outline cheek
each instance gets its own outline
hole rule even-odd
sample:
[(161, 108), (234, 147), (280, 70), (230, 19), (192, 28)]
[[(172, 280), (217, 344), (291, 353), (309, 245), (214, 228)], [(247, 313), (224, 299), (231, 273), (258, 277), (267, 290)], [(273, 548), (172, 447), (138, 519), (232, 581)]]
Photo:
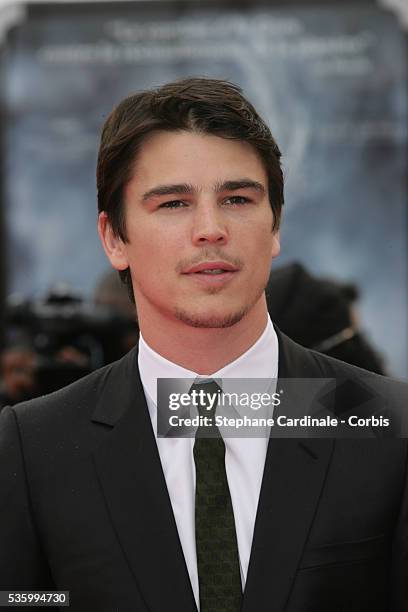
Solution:
[(176, 268), (177, 259), (177, 255), (181, 252), (180, 248), (173, 247), (163, 238), (148, 237), (152, 234), (147, 234), (139, 240), (132, 241), (132, 245), (128, 251), (128, 259), (132, 274), (136, 282), (141, 284), (160, 287), (160, 284), (166, 283), (167, 279), (171, 279)]
[(279, 252), (279, 243), (276, 238), (269, 228), (269, 231), (259, 231), (256, 240), (252, 240), (251, 244), (252, 246), (251, 251), (248, 250), (244, 256), (250, 265), (251, 271), (255, 282), (261, 279), (268, 279), (269, 277), (271, 267), (273, 258), (277, 256)]
[(253, 230), (250, 226), (242, 239), (241, 246), (247, 245), (247, 250), (245, 247), (243, 252), (251, 253), (253, 257), (254, 253), (259, 262), (266, 260), (271, 257), (272, 252), (275, 250), (276, 244), (276, 235), (272, 233), (271, 228), (264, 224), (263, 226)]

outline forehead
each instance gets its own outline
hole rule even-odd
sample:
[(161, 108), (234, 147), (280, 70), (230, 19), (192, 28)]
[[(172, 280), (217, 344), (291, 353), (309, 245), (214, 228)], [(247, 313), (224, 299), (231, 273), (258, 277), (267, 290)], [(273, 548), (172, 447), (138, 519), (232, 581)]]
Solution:
[(253, 146), (243, 141), (229, 139), (207, 134), (185, 131), (158, 131), (149, 135), (142, 144), (134, 164), (131, 183), (140, 190), (152, 187), (159, 182), (188, 183), (203, 189), (212, 187), (228, 180), (238, 179), (244, 176), (262, 183), (267, 187), (267, 174), (260, 156)]

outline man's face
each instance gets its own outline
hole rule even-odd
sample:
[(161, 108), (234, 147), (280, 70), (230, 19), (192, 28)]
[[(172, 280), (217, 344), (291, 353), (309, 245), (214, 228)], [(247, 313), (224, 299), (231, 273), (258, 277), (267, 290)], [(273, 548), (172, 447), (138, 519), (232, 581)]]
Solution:
[(147, 313), (181, 321), (191, 326), (209, 328), (230, 326), (242, 319), (261, 299), (268, 279), (271, 261), (279, 252), (278, 234), (272, 232), (273, 216), (268, 197), (267, 174), (255, 150), (247, 143), (184, 131), (176, 132), (159, 131), (153, 134), (144, 142), (135, 164), (133, 176), (125, 189), (125, 214), (128, 243), (121, 243), (111, 261), (118, 270), (130, 267), (137, 308), (141, 325)]

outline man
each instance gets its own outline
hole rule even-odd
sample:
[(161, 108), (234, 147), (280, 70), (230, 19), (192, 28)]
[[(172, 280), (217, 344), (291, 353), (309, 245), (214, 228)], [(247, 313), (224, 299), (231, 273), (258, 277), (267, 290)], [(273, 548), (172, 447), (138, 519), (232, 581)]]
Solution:
[(98, 161), (99, 232), (107, 257), (133, 290), (141, 333), (139, 346), (122, 359), (57, 393), (2, 411), (0, 470), (1, 474), (0, 587), (5, 590), (69, 589), (72, 610), (216, 612), (397, 611), (407, 610), (408, 550), (406, 475), (407, 441), (401, 440), (221, 438), (217, 428), (214, 438), (164, 438), (155, 437), (157, 378), (203, 378), (206, 385), (232, 378), (346, 378), (336, 410), (346, 409), (360, 378), (381, 385), (385, 392), (394, 388), (393, 383), (300, 347), (275, 330), (268, 317), (264, 292), (272, 259), (279, 254), (279, 224), (284, 192), (279, 150), (269, 130), (237, 87), (224, 81), (193, 78), (127, 97), (109, 116), (104, 127)]

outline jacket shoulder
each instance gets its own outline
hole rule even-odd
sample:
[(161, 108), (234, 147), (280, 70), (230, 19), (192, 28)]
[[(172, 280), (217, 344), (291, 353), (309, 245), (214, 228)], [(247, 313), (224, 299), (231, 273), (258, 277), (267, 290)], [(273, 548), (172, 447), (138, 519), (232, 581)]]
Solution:
[(365, 379), (374, 383), (388, 385), (393, 384), (408, 388), (408, 383), (375, 373), (324, 354), (309, 348), (303, 347), (280, 332), (281, 346), (286, 356), (290, 356), (290, 363), (297, 365), (301, 364), (304, 371), (316, 377), (331, 377), (349, 379)]
[(18, 422), (26, 426), (42, 428), (46, 423), (48, 428), (53, 425), (57, 426), (68, 423), (89, 422), (100, 398), (104, 396), (109, 389), (115, 388), (118, 394), (120, 393), (120, 378), (126, 375), (133, 354), (133, 350), (121, 359), (96, 370), (88, 375), (52, 393), (15, 405), (13, 408)]
[[(353, 401), (366, 404), (368, 400), (375, 401), (377, 410), (381, 407), (397, 411), (399, 422), (404, 415), (408, 401), (408, 386), (407, 382), (380, 375), (301, 346), (279, 332), (280, 346), (280, 352), (279, 359), (283, 358), (284, 364), (281, 378), (320, 378), (335, 379), (336, 394), (339, 401), (349, 404)], [(408, 422), (406, 426), (408, 434)]]
[(323, 374), (329, 377), (333, 377), (345, 380), (359, 380), (372, 385), (380, 389), (390, 389), (408, 392), (408, 382), (387, 376), (381, 375), (347, 363), (326, 355), (317, 352), (310, 349), (305, 349), (310, 353), (311, 357), (317, 363)]

